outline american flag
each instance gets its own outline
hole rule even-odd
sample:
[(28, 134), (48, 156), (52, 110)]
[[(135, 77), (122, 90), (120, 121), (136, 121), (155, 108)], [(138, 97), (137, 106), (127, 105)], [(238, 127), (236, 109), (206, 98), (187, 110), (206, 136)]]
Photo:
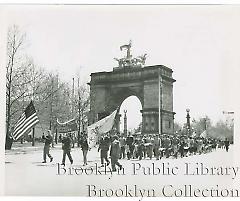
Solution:
[(12, 134), (13, 139), (16, 140), (18, 139), (33, 127), (39, 122), (38, 116), (37, 116), (35, 108), (32, 101), (30, 103), (25, 110), (18, 121), (16, 125)]

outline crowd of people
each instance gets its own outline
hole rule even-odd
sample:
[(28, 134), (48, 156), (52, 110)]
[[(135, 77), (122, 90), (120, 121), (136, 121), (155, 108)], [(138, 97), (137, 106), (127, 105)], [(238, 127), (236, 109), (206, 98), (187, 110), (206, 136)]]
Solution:
[[(132, 135), (126, 137), (122, 136), (119, 137), (120, 153), (119, 159), (127, 158), (128, 160), (133, 159), (137, 159), (141, 160), (147, 158), (152, 159), (153, 157), (158, 160), (164, 157), (167, 158), (172, 157), (176, 158), (181, 157), (186, 157), (190, 155), (193, 155), (205, 153), (215, 150), (218, 148), (225, 148), (228, 152), (230, 142), (227, 138), (224, 140), (217, 140), (212, 138), (194, 137), (184, 135), (180, 136), (175, 135), (155, 135), (151, 135), (137, 136), (130, 136)], [(100, 139), (99, 147), (104, 147), (101, 149), (107, 150), (111, 143), (111, 136), (105, 136)], [(104, 156), (106, 155), (106, 151), (105, 151)]]
[[(107, 166), (111, 163), (112, 171), (116, 171), (116, 166), (118, 166), (121, 170), (122, 166), (119, 162), (119, 159), (128, 159), (126, 160), (135, 159), (141, 160), (147, 158), (151, 159), (155, 158), (157, 160), (162, 159), (163, 157), (167, 158), (171, 157), (176, 158), (181, 157), (187, 157), (191, 155), (194, 155), (206, 153), (216, 150), (217, 148), (224, 149), (228, 152), (229, 148), (230, 142), (227, 138), (224, 140), (215, 139), (211, 138), (195, 137), (184, 135), (160, 135), (156, 134), (156, 135), (151, 134), (147, 135), (135, 136), (130, 135), (126, 137), (123, 135), (113, 135), (107, 134), (100, 137), (98, 143), (98, 152), (100, 152), (101, 166), (105, 166), (105, 161)], [(61, 138), (63, 153), (62, 161), (62, 165), (65, 165), (66, 156), (68, 156), (69, 160), (72, 165), (73, 159), (71, 155), (71, 150), (73, 141), (70, 133), (68, 133)], [(46, 157), (48, 156), (51, 162), (53, 161), (53, 157), (49, 154), (50, 146), (53, 140), (50, 131), (49, 131), (47, 136), (43, 136), (44, 144), (44, 153), (43, 157), (44, 159), (43, 163), (46, 163)], [(79, 139), (79, 143), (82, 150), (83, 156), (84, 166), (87, 165), (87, 154), (89, 150), (89, 147), (86, 134), (82, 134)]]

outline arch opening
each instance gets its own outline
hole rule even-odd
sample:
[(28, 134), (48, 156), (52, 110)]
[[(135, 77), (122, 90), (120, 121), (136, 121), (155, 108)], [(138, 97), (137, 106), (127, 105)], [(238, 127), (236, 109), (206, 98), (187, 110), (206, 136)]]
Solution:
[[(134, 134), (136, 132), (141, 132), (142, 116), (141, 109), (142, 111), (142, 104), (138, 97), (133, 95), (132, 95), (123, 100), (123, 101), (120, 106), (119, 114), (121, 115), (120, 120), (120, 133), (123, 134), (128, 134), (129, 132), (132, 134)], [(125, 123), (124, 120), (127, 124), (125, 129), (124, 127)], [(127, 119), (125, 120), (125, 113), (126, 111), (126, 115)]]

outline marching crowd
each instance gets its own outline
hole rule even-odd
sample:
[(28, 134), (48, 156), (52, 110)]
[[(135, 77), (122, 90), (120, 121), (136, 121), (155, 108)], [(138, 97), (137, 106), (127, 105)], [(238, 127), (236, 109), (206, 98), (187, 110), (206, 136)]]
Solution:
[[(230, 143), (228, 139), (222, 140), (218, 140), (211, 138), (181, 136), (163, 135), (160, 138), (160, 135), (149, 135), (147, 136), (136, 137), (130, 136), (126, 137), (120, 136), (119, 141), (120, 150), (119, 159), (127, 158), (128, 160), (133, 159), (139, 159), (139, 160), (143, 159), (148, 158), (152, 159), (154, 157), (158, 160), (164, 157), (168, 158), (171, 157), (177, 158), (180, 157), (186, 157), (190, 155), (206, 153), (216, 149), (217, 148), (224, 148), (228, 151)], [(99, 147), (105, 147), (102, 149), (108, 150), (108, 145), (109, 147), (111, 141), (111, 136), (106, 136), (100, 139)]]
[[(132, 136), (130, 135), (126, 137), (122, 135), (113, 135), (108, 134), (101, 137), (98, 142), (98, 152), (100, 152), (101, 166), (104, 166), (105, 162), (108, 166), (111, 162), (112, 171), (116, 171), (116, 166), (118, 166), (121, 170), (122, 166), (118, 160), (121, 159), (136, 159), (140, 160), (148, 158), (150, 159), (154, 158), (157, 160), (162, 159), (163, 157), (167, 158), (171, 157), (175, 158), (182, 157), (186, 157), (192, 155), (201, 154), (213, 151), (218, 148), (225, 149), (228, 153), (230, 142), (227, 138), (224, 140), (219, 140), (211, 138), (195, 137), (188, 136), (184, 135), (152, 135), (154, 134), (139, 136)], [(73, 163), (73, 160), (71, 154), (72, 141), (71, 134), (67, 134), (61, 139), (62, 143), (63, 154), (62, 161), (62, 165), (65, 165), (66, 156), (68, 156), (70, 162)], [(50, 146), (53, 140), (50, 131), (48, 131), (48, 135), (42, 137), (45, 141), (44, 149), (44, 153), (43, 157), (44, 159), (43, 163), (46, 163), (46, 156), (50, 157), (50, 162), (53, 162), (53, 157), (49, 154)], [(89, 148), (86, 134), (82, 134), (79, 140), (79, 143), (82, 150), (83, 156), (84, 166), (87, 165), (87, 155)], [(110, 156), (110, 162), (109, 159), (109, 154)]]

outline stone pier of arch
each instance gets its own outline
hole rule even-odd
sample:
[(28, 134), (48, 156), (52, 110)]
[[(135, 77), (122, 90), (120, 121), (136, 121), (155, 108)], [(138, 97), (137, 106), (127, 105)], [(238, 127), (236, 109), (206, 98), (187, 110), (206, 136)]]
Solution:
[[(142, 105), (142, 134), (173, 134), (174, 130), (174, 116), (175, 114), (173, 110), (173, 84), (175, 81), (172, 76), (173, 70), (163, 65), (153, 65), (155, 66), (114, 68), (112, 72), (99, 72), (91, 74), (90, 89), (90, 102), (89, 125), (105, 117), (115, 110), (116, 108), (120, 106), (123, 101), (130, 96), (137, 96)], [(119, 129), (119, 124), (116, 120), (116, 128)], [(118, 121), (120, 119), (118, 115), (117, 117)]]

